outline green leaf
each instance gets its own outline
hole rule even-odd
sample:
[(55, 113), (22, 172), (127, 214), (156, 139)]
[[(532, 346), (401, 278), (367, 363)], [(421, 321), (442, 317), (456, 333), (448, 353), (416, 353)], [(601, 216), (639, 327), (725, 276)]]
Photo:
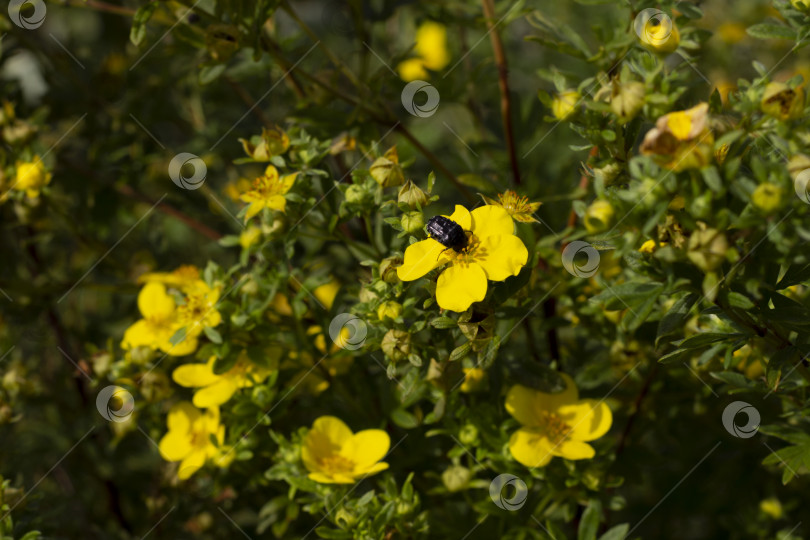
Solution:
[(457, 321), (449, 317), (445, 316), (441, 316), (434, 319), (429, 323), (435, 328), (440, 329), (454, 328), (458, 326)]
[(742, 334), (731, 334), (706, 332), (691, 337), (678, 344), (679, 348), (686, 349), (692, 349), (699, 348), (721, 341), (734, 339), (742, 336)]
[(130, 41), (137, 47), (143, 40), (146, 34), (146, 24), (152, 16), (159, 4), (158, 1), (154, 0), (138, 8), (133, 17), (133, 24), (130, 31)]
[(208, 339), (214, 343), (218, 344), (222, 343), (222, 338), (220, 334), (217, 330), (212, 327), (208, 327), (204, 327), (204, 332)]
[(689, 293), (677, 300), (670, 310), (664, 315), (659, 323), (656, 337), (655, 346), (657, 347), (663, 338), (672, 334), (677, 331), (682, 329), (687, 319), (692, 308), (700, 297), (695, 293)]
[(767, 23), (762, 23), (751, 26), (747, 29), (747, 33), (751, 36), (758, 39), (786, 39), (795, 40), (797, 36), (796, 31), (786, 26)]
[(467, 342), (462, 345), (454, 349), (451, 353), (449, 359), (451, 361), (456, 361), (462, 359), (468, 355), (471, 349), (471, 342)]
[(599, 537), (599, 540), (624, 540), (628, 534), (629, 528), (629, 524), (621, 524), (614, 527), (605, 532), (602, 536)]
[(577, 536), (578, 540), (595, 540), (599, 525), (601, 516), (601, 502), (596, 499), (592, 499), (583, 513), (580, 523)]

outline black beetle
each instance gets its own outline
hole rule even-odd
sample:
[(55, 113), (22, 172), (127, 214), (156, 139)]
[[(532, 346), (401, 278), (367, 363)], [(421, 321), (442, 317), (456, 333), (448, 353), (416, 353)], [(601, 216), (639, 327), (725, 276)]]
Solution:
[(440, 243), (448, 249), (452, 249), (457, 252), (462, 252), (468, 245), (468, 238), (465, 232), (459, 224), (443, 216), (435, 216), (428, 221), (426, 227), (428, 233), (430, 237)]

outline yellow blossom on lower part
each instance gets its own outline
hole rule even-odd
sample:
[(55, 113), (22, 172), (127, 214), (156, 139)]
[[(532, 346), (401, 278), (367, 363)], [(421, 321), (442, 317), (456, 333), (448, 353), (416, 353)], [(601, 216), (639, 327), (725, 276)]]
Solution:
[(460, 387), (460, 391), (464, 393), (470, 393), (478, 391), (484, 388), (487, 375), (484, 369), (475, 367), (471, 368), (463, 368), (464, 376), (464, 380)]
[(558, 120), (563, 121), (573, 116), (576, 111), (576, 107), (581, 99), (581, 94), (574, 90), (568, 90), (560, 93), (553, 98), (551, 108), (553, 116)]
[(182, 290), (187, 287), (196, 282), (200, 279), (200, 273), (198, 268), (192, 265), (183, 265), (171, 272), (153, 272), (142, 274), (138, 279), (138, 283), (161, 283), (168, 286), (176, 287)]
[(654, 252), (657, 248), (666, 246), (668, 244), (665, 242), (657, 242), (651, 239), (644, 242), (638, 251), (641, 253), (650, 254)]
[(316, 420), (303, 441), (302, 450), (302, 460), (309, 473), (309, 478), (320, 483), (330, 483), (351, 484), (367, 476), (375, 474), (388, 468), (388, 463), (381, 462), (390, 448), (390, 438), (385, 431), (377, 429), (364, 430), (355, 434), (342, 420), (332, 416), (322, 416)]
[[(184, 480), (190, 477), (209, 461), (218, 462), (214, 459), (221, 454), (220, 448), (213, 444), (212, 437), (221, 445), (224, 441), (225, 427), (220, 424), (219, 408), (210, 408), (204, 411), (197, 410), (190, 402), (180, 402), (172, 407), (167, 418), (168, 431), (161, 440), (159, 444), (159, 450), (163, 459), (172, 462), (180, 462), (178, 473), (178, 478)], [(220, 460), (219, 466), (224, 466), (225, 462)]]
[(251, 203), (245, 215), (246, 222), (265, 208), (284, 212), (286, 208), (286, 200), (284, 196), (293, 186), (298, 173), (287, 175), (280, 177), (277, 169), (272, 165), (268, 165), (264, 174), (253, 181), (251, 188), (240, 196), (241, 201)]
[(512, 190), (508, 190), (498, 195), (498, 202), (492, 199), (482, 195), (481, 196), (488, 205), (493, 205), (501, 207), (508, 212), (514, 220), (525, 223), (535, 223), (539, 221), (532, 216), (543, 203), (537, 202), (529, 202), (528, 196), (520, 196)]
[(378, 317), (381, 321), (387, 318), (396, 319), (402, 314), (403, 306), (399, 303), (395, 301), (388, 301), (383, 303), (378, 307), (377, 312)]
[(239, 238), (239, 244), (243, 249), (247, 249), (251, 246), (255, 244), (260, 240), (262, 235), (262, 231), (260, 227), (251, 226), (241, 232)]
[(314, 296), (323, 306), (327, 310), (331, 310), (332, 306), (341, 286), (339, 282), (333, 279), (326, 283), (315, 288), (312, 292)]
[(517, 461), (528, 467), (541, 467), (547, 465), (554, 456), (572, 460), (589, 459), (594, 457), (595, 451), (587, 442), (602, 437), (612, 426), (612, 414), (608, 406), (602, 401), (598, 402), (590, 399), (579, 400), (577, 387), (569, 375), (561, 374), (567, 386), (562, 392), (551, 394), (532, 389), (519, 385), (513, 386), (508, 392), (506, 400), (506, 409), (523, 426), (512, 435), (509, 442), (510, 452)]
[(152, 282), (146, 284), (139, 293), (137, 301), (140, 312), (143, 318), (131, 325), (125, 332), (121, 345), (123, 349), (128, 350), (143, 346), (161, 350), (166, 353), (175, 356), (181, 356), (189, 354), (195, 351), (197, 347), (197, 337), (186, 334), (185, 339), (173, 344), (170, 340), (182, 326), (178, 321), (176, 303), (173, 297), (167, 293), (165, 285), (161, 283)]
[[(243, 351), (232, 368), (222, 374), (214, 374), (214, 365), (216, 358), (212, 356), (206, 364), (198, 363), (182, 365), (175, 369), (172, 376), (175, 382), (184, 387), (198, 388), (193, 397), (193, 403), (196, 407), (203, 408), (218, 406), (227, 402), (237, 390), (250, 387), (262, 382), (271, 374), (272, 370), (254, 364)], [(279, 357), (274, 354), (276, 362)]]
[(44, 165), (39, 156), (35, 156), (31, 162), (18, 162), (16, 165), (16, 178), (12, 188), (23, 192), (24, 190), (29, 198), (35, 198), (39, 196), (42, 187), (46, 186), (50, 182), (52, 175), (45, 169)]
[(437, 241), (431, 238), (411, 244), (405, 251), (403, 264), (397, 268), (397, 274), (401, 281), (412, 281), (420, 278), (438, 266), (448, 264), (438, 277), (436, 292), (436, 300), (443, 309), (459, 312), (465, 311), (472, 303), (483, 300), (487, 291), (487, 281), (502, 281), (519, 273), (528, 260), (528, 251), (521, 239), (514, 234), (514, 224), (507, 211), (500, 207), (491, 205), (476, 208), (471, 212), (458, 204), (449, 219), (461, 226), (468, 238), (468, 245), (461, 253), (447, 248)]

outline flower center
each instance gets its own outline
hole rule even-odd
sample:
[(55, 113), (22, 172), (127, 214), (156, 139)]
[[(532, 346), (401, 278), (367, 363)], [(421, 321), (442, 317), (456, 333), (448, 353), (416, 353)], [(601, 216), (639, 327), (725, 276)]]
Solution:
[(523, 197), (519, 196), (515, 192), (510, 190), (498, 195), (502, 206), (509, 214), (522, 213), (528, 211), (529, 203), (528, 197), (524, 196)]
[(340, 455), (333, 455), (319, 459), (319, 462), (322, 468), (331, 474), (336, 474), (349, 473), (354, 470), (355, 464), (352, 460)]
[(559, 415), (549, 412), (543, 412), (543, 426), (546, 436), (555, 444), (559, 444), (566, 440), (572, 429)]
[(487, 254), (485, 249), (481, 247), (481, 240), (473, 234), (468, 234), (468, 243), (465, 249), (460, 252), (456, 252), (455, 250), (449, 249), (444, 252), (448, 259), (455, 264), (467, 264), (475, 262), (478, 259), (486, 257)]

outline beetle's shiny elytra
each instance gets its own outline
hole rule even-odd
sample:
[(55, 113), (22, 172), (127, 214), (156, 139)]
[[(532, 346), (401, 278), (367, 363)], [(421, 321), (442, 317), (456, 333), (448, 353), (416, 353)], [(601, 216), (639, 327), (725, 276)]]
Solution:
[(443, 216), (435, 216), (430, 219), (426, 226), (427, 231), (430, 237), (440, 243), (447, 248), (459, 252), (463, 251), (468, 245), (468, 238), (461, 225)]

